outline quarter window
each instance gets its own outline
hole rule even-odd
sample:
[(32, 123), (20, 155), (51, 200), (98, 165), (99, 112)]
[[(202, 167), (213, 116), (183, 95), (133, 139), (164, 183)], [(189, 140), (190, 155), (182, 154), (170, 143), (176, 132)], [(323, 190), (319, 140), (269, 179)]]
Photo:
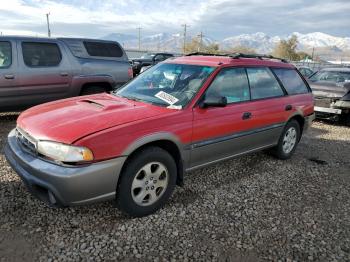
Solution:
[(123, 52), (120, 46), (115, 43), (96, 42), (92, 42), (84, 41), (84, 45), (87, 51), (87, 52), (90, 56), (103, 57), (121, 57), (123, 56)]
[(2, 41), (0, 43), (0, 69), (9, 67), (12, 63), (12, 53), (11, 46), (10, 42)]
[(306, 85), (298, 73), (293, 69), (272, 69), (277, 76), (280, 80), (287, 91), (288, 93), (292, 95), (297, 94), (307, 93), (308, 89)]
[(268, 68), (247, 68), (247, 72), (249, 80), (251, 91), (252, 100), (253, 99), (259, 99), (277, 97), (282, 96), (285, 94), (284, 93), (276, 78)]
[(245, 69), (241, 68), (230, 68), (221, 70), (214, 80), (210, 86), (207, 91), (206, 96), (226, 97), (228, 103), (232, 103), (245, 101), (250, 100), (250, 96), (248, 80), (246, 74)]
[(22, 44), (22, 49), (24, 62), (27, 66), (32, 67), (51, 67), (58, 66), (62, 60), (62, 56), (59, 48), (57, 44), (54, 43), (24, 42)]

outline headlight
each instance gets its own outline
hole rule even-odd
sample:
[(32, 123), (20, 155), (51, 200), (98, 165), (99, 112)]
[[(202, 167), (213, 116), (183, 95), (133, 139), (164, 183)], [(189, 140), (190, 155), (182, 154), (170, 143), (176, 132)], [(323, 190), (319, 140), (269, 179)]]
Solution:
[(93, 154), (89, 148), (69, 145), (50, 141), (38, 141), (37, 146), (37, 151), (43, 155), (58, 161), (65, 162), (73, 162), (92, 161), (93, 159)]

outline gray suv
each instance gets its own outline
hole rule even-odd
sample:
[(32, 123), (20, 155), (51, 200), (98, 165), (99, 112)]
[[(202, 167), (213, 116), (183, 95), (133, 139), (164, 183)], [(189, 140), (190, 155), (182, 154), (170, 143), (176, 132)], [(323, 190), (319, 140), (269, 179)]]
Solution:
[(69, 97), (109, 91), (122, 85), (132, 78), (132, 69), (128, 61), (128, 57), (118, 42), (87, 39), (61, 38), (54, 39), (49, 38), (10, 37), (4, 36), (0, 36), (0, 111), (17, 110), (46, 102)]

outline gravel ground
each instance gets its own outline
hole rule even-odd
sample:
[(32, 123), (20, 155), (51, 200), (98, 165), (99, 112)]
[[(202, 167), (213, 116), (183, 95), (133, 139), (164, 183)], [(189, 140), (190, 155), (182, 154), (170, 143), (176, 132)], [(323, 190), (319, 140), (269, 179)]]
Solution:
[[(0, 153), (0, 261), (111, 261), (115, 260), (130, 261), (137, 259), (144, 261), (182, 260), (251, 261), (277, 260), (284, 261), (350, 261), (350, 128), (333, 125), (323, 122), (315, 122), (309, 133), (303, 138), (294, 157), (287, 161), (279, 161), (263, 153), (246, 156), (187, 174), (184, 188), (177, 188), (169, 204), (164, 209), (146, 218), (130, 219), (124, 216), (109, 202), (91, 206), (60, 209), (50, 209), (31, 196), (26, 190), (17, 176), (7, 164), (2, 150)], [(15, 126), (16, 115), (0, 115), (0, 149), (4, 145), (7, 133)]]

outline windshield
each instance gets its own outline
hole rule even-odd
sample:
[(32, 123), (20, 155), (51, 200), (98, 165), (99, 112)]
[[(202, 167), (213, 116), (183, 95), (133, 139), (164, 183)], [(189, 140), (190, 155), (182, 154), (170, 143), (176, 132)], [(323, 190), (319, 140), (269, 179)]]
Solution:
[(311, 81), (314, 82), (324, 81), (331, 82), (339, 83), (344, 82), (349, 82), (350, 80), (350, 72), (329, 71), (319, 71), (310, 78)]
[(180, 109), (187, 105), (201, 87), (208, 77), (214, 70), (215, 68), (211, 67), (192, 65), (188, 65), (164, 63), (152, 67), (124, 86), (123, 88), (116, 92), (116, 95), (130, 99), (176, 109)]
[(141, 59), (151, 59), (156, 55), (154, 54), (148, 53), (146, 54), (141, 56)]

